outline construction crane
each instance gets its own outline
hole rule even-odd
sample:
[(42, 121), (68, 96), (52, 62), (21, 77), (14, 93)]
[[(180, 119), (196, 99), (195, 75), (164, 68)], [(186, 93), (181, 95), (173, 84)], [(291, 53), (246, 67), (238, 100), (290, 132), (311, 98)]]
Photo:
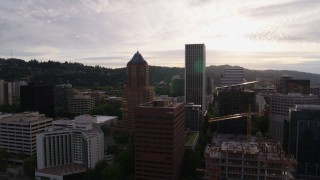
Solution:
[(256, 115), (259, 114), (255, 112), (251, 112), (251, 107), (249, 104), (248, 110), (249, 111), (245, 113), (241, 113), (229, 115), (217, 117), (211, 118), (208, 120), (209, 123), (214, 122), (222, 121), (226, 120), (235, 119), (242, 117), (247, 117), (247, 139), (249, 142), (251, 135), (252, 125), (252, 121), (251, 117), (252, 115)]

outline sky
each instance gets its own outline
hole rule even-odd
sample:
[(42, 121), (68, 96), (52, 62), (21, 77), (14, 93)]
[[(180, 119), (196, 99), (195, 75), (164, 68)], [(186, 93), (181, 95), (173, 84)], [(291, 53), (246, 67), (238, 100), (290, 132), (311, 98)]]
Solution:
[(251, 69), (282, 69), (302, 71), (320, 74), (320, 0), (161, 0), (157, 1), (145, 0), (12, 0), (0, 2), (0, 58), (20, 58), (26, 60), (36, 59), (40, 61), (80, 62), (86, 65), (98, 65), (110, 68), (124, 67), (138, 49), (149, 65), (175, 67), (184, 67), (184, 52), (185, 44), (201, 43), (206, 45), (206, 65), (237, 65)]

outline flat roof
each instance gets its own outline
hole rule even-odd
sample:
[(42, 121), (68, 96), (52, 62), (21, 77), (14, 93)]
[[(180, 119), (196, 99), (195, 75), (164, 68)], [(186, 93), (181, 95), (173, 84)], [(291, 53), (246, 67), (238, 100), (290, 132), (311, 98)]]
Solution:
[(93, 123), (98, 123), (98, 124), (102, 123), (112, 120), (119, 118), (116, 116), (104, 116), (96, 115), (96, 122)]
[(82, 164), (77, 164), (73, 163), (71, 164), (63, 165), (59, 166), (46, 168), (42, 169), (36, 169), (36, 174), (37, 172), (40, 173), (53, 175), (60, 176), (64, 176), (73, 174), (82, 173), (86, 171), (88, 169)]

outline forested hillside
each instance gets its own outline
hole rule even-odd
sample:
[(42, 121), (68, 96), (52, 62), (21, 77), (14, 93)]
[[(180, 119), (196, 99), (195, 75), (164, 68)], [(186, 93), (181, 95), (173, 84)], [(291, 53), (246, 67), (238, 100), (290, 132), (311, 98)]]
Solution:
[[(121, 88), (126, 81), (127, 76), (126, 67), (122, 68), (112, 69), (99, 66), (87, 66), (80, 63), (76, 63), (66, 62), (62, 63), (53, 61), (40, 62), (36, 60), (26, 61), (18, 59), (0, 59), (0, 78), (9, 81), (19, 80), (23, 78), (28, 78), (32, 81), (39, 82), (44, 82), (48, 84), (55, 84), (70, 83), (74, 86), (83, 86), (87, 87), (100, 86), (111, 86)], [(310, 79), (313, 84), (320, 84), (320, 75), (295, 71), (277, 70), (268, 70), (262, 71), (245, 69), (245, 78), (249, 81), (256, 80), (257, 77), (276, 79), (279, 79), (283, 74), (287, 74), (296, 79)], [(173, 67), (173, 68), (168, 67), (150, 66), (150, 83), (153, 85), (160, 82), (160, 81), (169, 82), (173, 75), (184, 75), (184, 68)], [(214, 78), (215, 82), (219, 82), (221, 75), (223, 75), (223, 69), (232, 66), (226, 65), (220, 66), (211, 66), (207, 67), (207, 76)]]

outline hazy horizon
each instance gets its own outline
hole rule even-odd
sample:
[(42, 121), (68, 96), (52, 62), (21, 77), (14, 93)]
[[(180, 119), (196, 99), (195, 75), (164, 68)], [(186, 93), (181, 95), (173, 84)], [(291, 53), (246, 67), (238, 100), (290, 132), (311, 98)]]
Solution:
[(30, 0), (26, 1), (12, 1), (0, 2), (0, 57), (7, 58), (13, 57), (26, 60), (35, 59), (42, 61), (54, 60), (62, 62), (66, 61), (77, 62), (87, 65), (98, 65), (109, 68), (119, 68), (124, 67), (138, 49), (150, 66), (184, 67), (184, 44), (204, 43), (207, 49), (206, 66), (227, 64), (240, 66), (248, 69), (265, 70), (269, 69), (280, 70), (292, 70), (319, 74), (320, 62), (320, 0), (274, 0), (264, 1), (246, 0), (242, 1), (234, 0), (188, 0), (184, 1), (176, 0), (164, 1), (126, 0), (122, 1), (90, 0), (50, 1), (40, 0)]

